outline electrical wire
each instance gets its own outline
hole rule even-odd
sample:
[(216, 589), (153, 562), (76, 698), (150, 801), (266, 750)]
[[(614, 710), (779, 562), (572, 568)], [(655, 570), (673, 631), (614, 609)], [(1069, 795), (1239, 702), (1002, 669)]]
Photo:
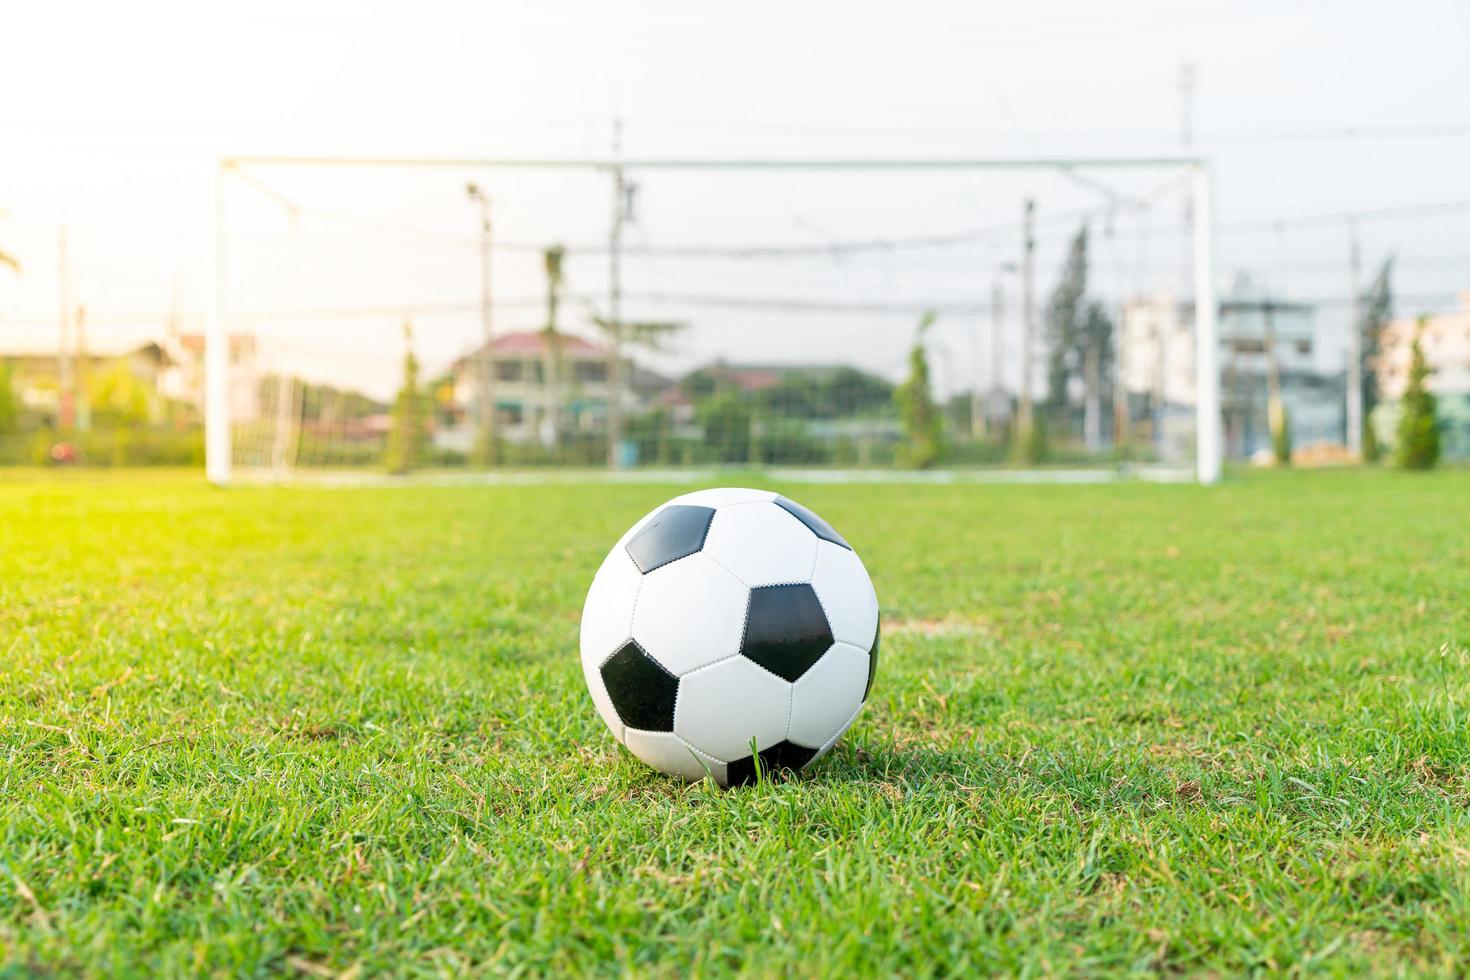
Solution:
[[(934, 301), (828, 300), (813, 298), (647, 291), (624, 292), (624, 300), (649, 304), (734, 309), (797, 314), (834, 314), (916, 316), (932, 311), (940, 314), (961, 315), (990, 314), (994, 307), (987, 301), (953, 300)], [(478, 314), (480, 307), (473, 303), (407, 303), (366, 306), (264, 310), (229, 313), (228, 320), (240, 324), (321, 320), (361, 320), (392, 317), (460, 316)], [(88, 313), (89, 327), (160, 325), (171, 318), (181, 323), (198, 323), (204, 314)], [(1446, 308), (1458, 304), (1462, 294), (1450, 291), (1435, 292), (1395, 293), (1395, 302), (1402, 305)], [(1292, 297), (1292, 305), (1330, 307), (1350, 305), (1353, 299), (1336, 294), (1311, 297)], [(54, 316), (0, 316), (0, 324), (32, 325), (53, 322)], [(544, 304), (544, 297), (497, 302), (496, 307), (534, 308)], [(581, 294), (562, 296), (567, 304), (593, 301), (601, 296)]]

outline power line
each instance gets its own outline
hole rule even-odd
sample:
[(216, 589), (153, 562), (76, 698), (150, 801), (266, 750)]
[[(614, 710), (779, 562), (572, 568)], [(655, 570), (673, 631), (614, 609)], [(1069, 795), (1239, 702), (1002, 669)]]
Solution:
[[(407, 302), (356, 306), (286, 308), (233, 311), (226, 315), (231, 322), (245, 324), (313, 320), (345, 320), (383, 317), (460, 315), (480, 312), (480, 303)], [(94, 327), (156, 326), (165, 323), (172, 317), (182, 323), (196, 324), (204, 320), (203, 312), (175, 314), (165, 311), (142, 311), (96, 312), (88, 310), (89, 324)], [(0, 314), (0, 325), (34, 325), (55, 323), (55, 314)], [(497, 308), (510, 309), (538, 308), (545, 305), (545, 298), (540, 295), (496, 300), (493, 305)], [(573, 299), (585, 299), (590, 297), (569, 297)]]
[[(815, 243), (756, 243), (740, 244), (688, 243), (664, 245), (630, 245), (623, 247), (623, 255), (650, 258), (697, 258), (772, 259), (794, 257), (826, 257), (838, 259), (859, 255), (948, 248), (979, 244), (1016, 234), (1021, 226), (1016, 221), (944, 233), (914, 236), (875, 237)], [(1216, 229), (1223, 234), (1242, 234), (1344, 224), (1351, 220), (1370, 222), (1438, 217), (1470, 212), (1470, 200), (1454, 201), (1323, 212), (1296, 216), (1221, 222)], [(297, 215), (347, 223), (405, 237), (463, 248), (478, 248), (478, 240), (473, 236), (380, 221), (310, 208), (299, 208)], [(1111, 208), (1054, 213), (1038, 219), (1037, 225), (1049, 228), (1066, 227), (1068, 236), (1078, 224), (1102, 219)], [(569, 257), (605, 257), (609, 248), (601, 243), (564, 246)], [(496, 241), (495, 250), (541, 254), (546, 244), (522, 241)], [(1176, 224), (1137, 229), (1115, 228), (1110, 234), (1118, 238), (1141, 234), (1164, 234), (1182, 229)]]
[[(908, 237), (882, 237), (808, 244), (770, 243), (721, 245), (699, 243), (626, 246), (623, 254), (650, 257), (689, 257), (755, 259), (813, 256), (845, 257), (851, 255), (961, 246), (1017, 233), (1021, 225), (1015, 221), (954, 232)], [(1218, 223), (1219, 233), (1245, 233), (1369, 221), (1393, 220), (1470, 212), (1470, 199), (1361, 209), (1345, 209), (1297, 216)], [(480, 248), (479, 237), (376, 220), (326, 209), (302, 206), (243, 167), (231, 164), (229, 170), (296, 216), (305, 216), (448, 245)], [(630, 161), (626, 167), (809, 167), (819, 169), (859, 167), (962, 167), (994, 164), (998, 161), (863, 161), (754, 161)], [(1039, 226), (1071, 225), (1096, 220), (1119, 210), (1122, 203), (1111, 188), (1105, 188), (1110, 206), (1048, 215), (1038, 220)], [(496, 250), (541, 254), (545, 242), (496, 241)], [(596, 161), (480, 161), (486, 163), (575, 167), (598, 166)], [(564, 246), (568, 256), (607, 256), (609, 247), (604, 244)], [(317, 164), (331, 162), (322, 158), (252, 158), (258, 162)], [(1084, 161), (1062, 165), (1050, 164), (1072, 180), (1082, 179), (1078, 171), (1090, 165)], [(430, 160), (387, 161), (347, 160), (365, 165), (377, 163), (438, 166), (446, 161)], [(1183, 226), (1148, 228), (1146, 234), (1180, 231)], [(1117, 159), (1106, 161), (1108, 166), (1120, 163)], [(1002, 166), (1022, 161), (999, 161)]]
[(1221, 223), (1220, 230), (1233, 232), (1271, 230), (1285, 227), (1296, 228), (1344, 224), (1350, 221), (1370, 221), (1393, 220), (1422, 217), (1434, 217), (1451, 214), (1470, 212), (1470, 200), (1455, 201), (1333, 211), (1290, 217)]
[[(1325, 142), (1455, 138), (1470, 137), (1470, 122), (1428, 122), (1427, 123), (1222, 130), (1193, 133), (1193, 142), (1207, 146), (1265, 144), (1299, 142)], [(734, 133), (782, 135), (818, 139), (859, 137), (891, 139), (898, 138), (936, 139), (972, 143), (1009, 143), (1015, 139), (1014, 132), (1001, 130), (975, 131), (933, 128), (842, 126), (805, 126), (738, 121), (724, 123), (701, 119), (667, 118), (640, 121), (640, 125), (657, 129), (701, 129)], [(1051, 143), (1084, 145), (1095, 142), (1142, 145), (1167, 145), (1177, 140), (1179, 135), (1162, 131), (1073, 131), (1035, 132), (1034, 138)]]
[[(949, 300), (934, 301), (833, 300), (816, 298), (648, 291), (630, 291), (623, 294), (626, 299), (643, 303), (790, 313), (918, 316), (930, 311), (951, 315), (990, 314), (994, 308), (989, 301)], [(245, 311), (229, 315), (232, 322), (240, 324), (318, 320), (359, 320), (392, 317), (465, 316), (476, 314), (480, 308), (477, 303), (406, 303), (365, 306), (325, 307)], [(109, 326), (155, 326), (164, 323), (171, 314), (142, 312), (88, 313), (89, 324)], [(1451, 291), (1394, 294), (1396, 305), (1444, 306), (1457, 304), (1461, 294)], [(1292, 303), (1304, 306), (1333, 307), (1351, 304), (1351, 297), (1336, 295), (1291, 298)], [(53, 324), (54, 315), (0, 315), (0, 325)], [(535, 308), (545, 304), (544, 296), (498, 301), (497, 307)], [(593, 294), (576, 294), (563, 297), (569, 302), (589, 302), (601, 297)], [(180, 322), (193, 323), (203, 319), (202, 313), (178, 315)]]
[(627, 298), (653, 303), (798, 313), (889, 314), (918, 316), (930, 311), (951, 314), (971, 314), (988, 313), (991, 309), (990, 303), (962, 301), (934, 302), (837, 301), (816, 299), (746, 296), (668, 292), (624, 293)]
[[(623, 246), (622, 254), (655, 257), (773, 258), (795, 256), (843, 256), (862, 253), (949, 247), (1016, 233), (1019, 225), (1016, 221), (997, 225), (944, 234), (893, 238), (878, 237), (865, 239), (806, 244), (766, 244), (732, 245), (696, 244), (661, 246)], [(231, 167), (232, 172), (263, 194), (287, 210), (293, 219), (312, 218), (450, 246), (479, 249), (481, 243), (477, 236), (365, 218), (338, 211), (302, 205), (243, 168)], [(546, 243), (509, 241), (498, 239), (491, 245), (494, 250), (542, 254)], [(604, 257), (610, 252), (606, 244), (563, 246), (569, 256)], [(1050, 216), (1044, 223), (1052, 224), (1084, 220), (1093, 212), (1073, 212)]]
[[(349, 225), (450, 246), (479, 249), (480, 240), (478, 235), (462, 234), (365, 218), (324, 209), (298, 207), (294, 212), (299, 215), (329, 222)], [(497, 240), (492, 245), (493, 250), (541, 254), (547, 246), (543, 243)], [(597, 246), (585, 246), (577, 250), (583, 251)]]

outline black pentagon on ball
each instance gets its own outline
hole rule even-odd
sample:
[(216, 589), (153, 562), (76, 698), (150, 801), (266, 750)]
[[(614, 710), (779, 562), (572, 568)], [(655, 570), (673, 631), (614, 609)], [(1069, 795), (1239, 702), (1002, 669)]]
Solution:
[(673, 727), (678, 680), (641, 649), (636, 642), (629, 641), (601, 665), (601, 674), (609, 696), (620, 718), (627, 727), (648, 731), (671, 732)]
[(866, 702), (872, 687), (878, 662), (880, 640), (881, 636), (881, 619), (875, 629), (875, 634), (869, 650), (869, 660), (867, 680), (862, 700)]
[(644, 574), (701, 550), (715, 513), (713, 508), (678, 504), (665, 507), (645, 526), (626, 543), (626, 551), (640, 571)]
[(819, 538), (831, 542), (849, 550), (853, 550), (841, 535), (827, 522), (813, 511), (795, 502), (783, 497), (776, 497), (773, 503), (790, 513), (800, 521)]
[[(800, 770), (817, 754), (818, 750), (787, 741), (783, 741), (758, 752), (760, 771), (770, 777)], [(727, 764), (727, 783), (731, 786), (751, 785), (757, 779), (756, 756), (749, 756)]]
[(832, 647), (834, 639), (824, 610), (811, 584), (764, 586), (751, 590), (741, 651), (744, 656), (772, 673), (789, 681), (796, 681)]

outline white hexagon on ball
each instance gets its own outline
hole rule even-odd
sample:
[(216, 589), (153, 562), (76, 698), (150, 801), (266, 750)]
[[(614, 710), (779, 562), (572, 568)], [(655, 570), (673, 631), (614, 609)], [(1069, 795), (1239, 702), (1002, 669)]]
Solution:
[(791, 685), (743, 657), (737, 656), (681, 677), (673, 731), (697, 750), (723, 762), (731, 762), (750, 755), (752, 739), (761, 750), (775, 745), (786, 738), (790, 708)]
[(681, 495), (671, 500), (669, 504), (695, 505), (718, 509), (731, 505), (756, 502), (770, 502), (778, 496), (774, 492), (745, 488), (712, 488)]
[(697, 553), (670, 563), (644, 576), (632, 619), (632, 635), (644, 650), (676, 677), (737, 653), (739, 649), (748, 598), (748, 588), (708, 555)]
[(593, 579), (584, 607), (580, 628), (580, 643), (584, 658), (600, 661), (610, 655), (631, 637), (633, 614), (638, 594), (644, 578), (623, 548), (615, 548), (606, 558)]
[(876, 635), (879, 611), (877, 597), (866, 569), (854, 551), (827, 541), (820, 541), (812, 584), (826, 612), (835, 639), (865, 651), (869, 649)]
[(621, 741), (624, 726), (608, 695), (599, 670), (601, 664), (624, 644), (631, 636), (633, 612), (643, 577), (622, 547), (616, 547), (609, 554), (596, 574), (584, 605), (580, 634), (580, 648), (584, 676), (599, 714)]
[(837, 643), (793, 685), (793, 697), (788, 739), (804, 746), (819, 749), (837, 736), (862, 705), (870, 661), (866, 651), (844, 643)]
[(722, 507), (717, 510), (706, 537), (704, 551), (752, 588), (785, 583), (801, 583), (810, 581), (816, 557), (818, 540), (811, 531), (790, 513), (771, 502), (754, 502)]
[(721, 783), (726, 781), (726, 765), (698, 752), (673, 733), (643, 731), (635, 729), (626, 729), (624, 743), (635, 756), (649, 765), (666, 773), (691, 781), (712, 778)]

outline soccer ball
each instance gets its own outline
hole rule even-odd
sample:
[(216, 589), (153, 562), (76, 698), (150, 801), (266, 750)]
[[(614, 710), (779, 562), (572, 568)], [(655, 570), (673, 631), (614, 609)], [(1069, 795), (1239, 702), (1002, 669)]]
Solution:
[(711, 777), (723, 786), (750, 783), (760, 771), (797, 770), (826, 753), (855, 720), (871, 688), (878, 656), (879, 606), (870, 578), (854, 550), (825, 520), (801, 505), (768, 491), (722, 487), (676, 497), (635, 524), (612, 549), (593, 580), (583, 611), (580, 643), (584, 675), (599, 714), (622, 744), (644, 763), (689, 781)]

